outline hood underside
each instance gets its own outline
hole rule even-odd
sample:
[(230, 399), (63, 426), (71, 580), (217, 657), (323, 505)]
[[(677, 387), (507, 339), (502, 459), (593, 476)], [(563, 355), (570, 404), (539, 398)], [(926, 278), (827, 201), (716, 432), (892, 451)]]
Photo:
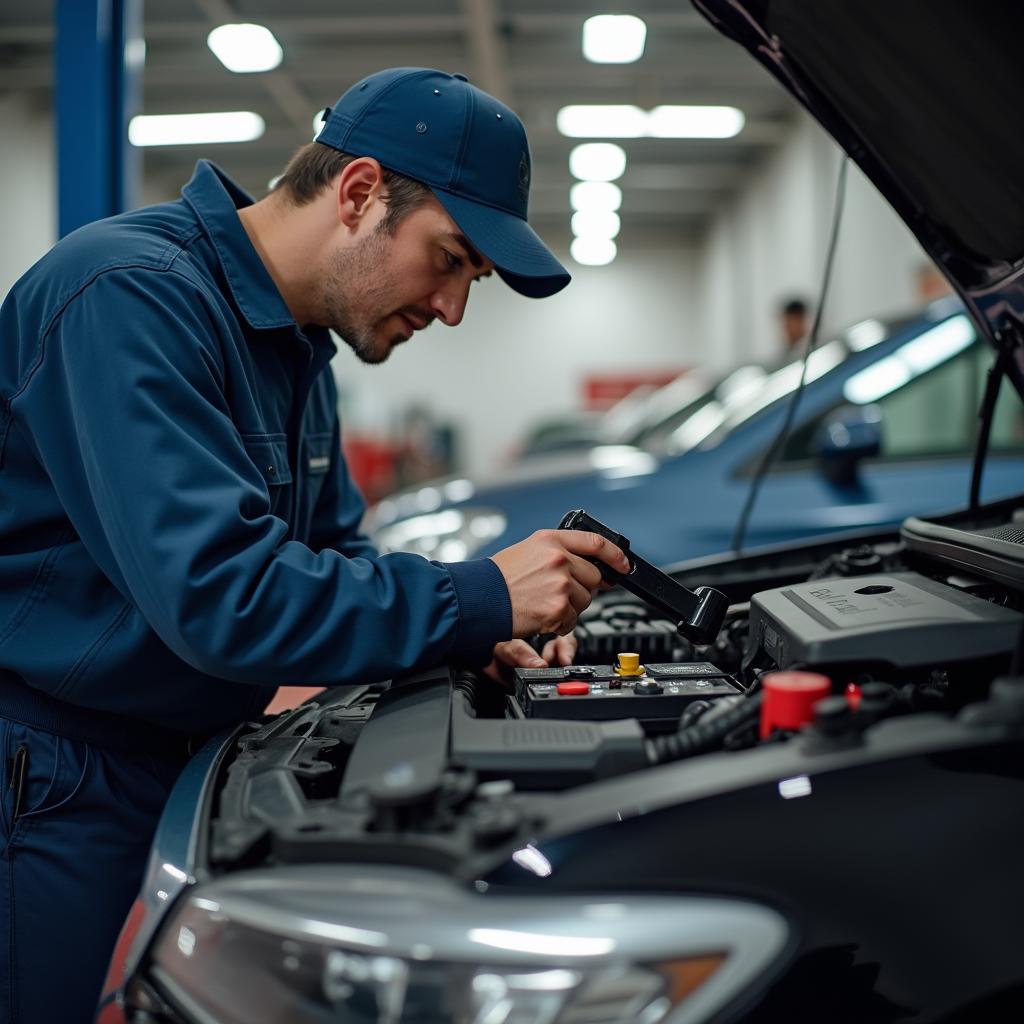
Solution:
[(1024, 39), (1024, 5), (956, 0), (902, 0), (897, 4), (852, 3), (847, 0), (693, 0), (695, 6), (722, 32), (740, 43), (796, 97), (856, 162), (910, 227), (931, 257), (940, 265), (993, 345), (1016, 345), (1010, 377), (1024, 399), (1024, 138), (1019, 107), (1024, 93), (1024, 62), (1013, 40)]

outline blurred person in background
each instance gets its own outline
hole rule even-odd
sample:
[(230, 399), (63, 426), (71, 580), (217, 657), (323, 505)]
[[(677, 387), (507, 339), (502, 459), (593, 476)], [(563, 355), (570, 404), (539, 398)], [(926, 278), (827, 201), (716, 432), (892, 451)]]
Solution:
[(810, 308), (804, 299), (797, 297), (791, 297), (779, 304), (777, 313), (781, 339), (783, 346), (783, 358), (786, 362), (800, 354), (811, 329)]
[(951, 286), (946, 278), (934, 263), (926, 261), (919, 264), (914, 273), (914, 284), (916, 297), (923, 306), (937, 299), (953, 294)]

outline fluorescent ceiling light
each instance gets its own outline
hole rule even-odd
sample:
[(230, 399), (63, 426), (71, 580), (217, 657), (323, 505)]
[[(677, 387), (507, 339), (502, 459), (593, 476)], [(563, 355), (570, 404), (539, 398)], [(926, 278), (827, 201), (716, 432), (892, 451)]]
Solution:
[(578, 211), (584, 210), (603, 211), (615, 211), (620, 208), (622, 200), (622, 192), (618, 186), (610, 182), (582, 181), (573, 185), (570, 190), (570, 204), (573, 210)]
[(662, 105), (647, 111), (632, 105), (595, 105), (570, 105), (559, 109), (556, 119), (559, 132), (565, 136), (575, 138), (732, 138), (741, 131), (745, 123), (745, 116), (738, 108), (727, 106)]
[(732, 138), (741, 131), (745, 123), (745, 116), (738, 108), (727, 106), (704, 106), (662, 105), (652, 109), (648, 116), (648, 136), (659, 138)]
[(584, 58), (597, 63), (630, 63), (639, 60), (644, 52), (647, 29), (644, 20), (631, 15), (599, 15), (587, 19), (583, 24), (582, 45)]
[(572, 216), (571, 225), (573, 233), (576, 237), (613, 239), (619, 232), (621, 224), (619, 215), (611, 211), (586, 210), (578, 211)]
[(605, 182), (615, 180), (621, 176), (626, 166), (626, 154), (622, 148), (612, 143), (586, 143), (575, 147), (571, 152), (569, 159), (570, 170), (574, 177), (586, 181), (598, 181)]
[(634, 105), (569, 105), (559, 109), (556, 120), (559, 132), (566, 137), (592, 138), (638, 138), (647, 134), (648, 114), (639, 107)]
[(613, 261), (617, 253), (617, 246), (613, 240), (605, 238), (583, 237), (576, 237), (570, 245), (570, 253), (574, 261), (582, 265), (595, 266), (606, 265)]
[(202, 144), (252, 141), (262, 136), (265, 129), (264, 119), (257, 114), (248, 110), (212, 113), (163, 115), (140, 115), (132, 118), (129, 124), (129, 139), (132, 145), (139, 146)]
[(283, 51), (275, 36), (265, 26), (249, 23), (222, 25), (212, 30), (207, 37), (208, 46), (229, 71), (240, 73), (264, 72), (275, 68), (281, 63)]

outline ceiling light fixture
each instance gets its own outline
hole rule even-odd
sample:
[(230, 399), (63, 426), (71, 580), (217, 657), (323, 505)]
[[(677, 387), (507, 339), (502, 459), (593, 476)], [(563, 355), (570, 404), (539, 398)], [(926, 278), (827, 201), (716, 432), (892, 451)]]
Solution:
[(559, 109), (556, 119), (558, 130), (564, 136), (575, 138), (732, 138), (741, 131), (745, 123), (745, 116), (738, 108), (727, 106), (660, 105), (649, 112), (633, 105), (570, 105)]
[(249, 111), (230, 111), (211, 113), (160, 115), (140, 115), (132, 118), (129, 124), (129, 140), (133, 146), (154, 146), (223, 143), (252, 141), (261, 137), (265, 130), (265, 122), (259, 114)]
[(557, 114), (557, 126), (560, 133), (567, 137), (590, 138), (638, 138), (647, 134), (648, 114), (636, 105), (570, 105), (561, 108)]
[(284, 51), (275, 37), (265, 26), (250, 23), (223, 24), (211, 31), (207, 38), (208, 46), (229, 71), (240, 73), (264, 72), (276, 68), (282, 61)]
[(595, 266), (607, 265), (613, 261), (617, 253), (616, 243), (612, 240), (607, 238), (577, 237), (571, 242), (570, 253), (574, 261), (582, 265)]
[(620, 217), (617, 213), (609, 211), (583, 210), (573, 214), (571, 224), (573, 234), (577, 237), (613, 239), (618, 235), (621, 225)]
[(605, 211), (614, 212), (620, 208), (622, 201), (622, 190), (612, 182), (582, 181), (574, 184), (570, 190), (570, 205), (574, 211)]
[(648, 136), (659, 138), (731, 138), (739, 134), (745, 123), (745, 116), (737, 107), (725, 106), (664, 105), (653, 108), (648, 115)]
[(583, 24), (582, 43), (583, 54), (586, 59), (596, 63), (629, 63), (637, 61), (643, 56), (647, 31), (646, 23), (640, 18), (630, 15), (599, 15), (587, 19)]
[(586, 143), (575, 147), (570, 153), (569, 162), (570, 170), (574, 177), (584, 181), (593, 181), (606, 182), (615, 180), (623, 174), (626, 164), (626, 153), (621, 147), (612, 143)]

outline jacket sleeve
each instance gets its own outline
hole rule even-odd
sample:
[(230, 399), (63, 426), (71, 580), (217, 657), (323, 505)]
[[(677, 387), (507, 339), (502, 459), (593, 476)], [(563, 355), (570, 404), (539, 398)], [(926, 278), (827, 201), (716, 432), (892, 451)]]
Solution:
[(227, 404), (220, 338), (231, 328), (203, 288), (176, 271), (133, 268), (102, 273), (67, 305), (44, 336), (39, 365), (10, 407), (36, 449), (74, 528), (104, 574), (135, 604), (157, 634), (180, 658), (209, 675), (247, 682), (359, 683), (455, 658), (477, 661), (511, 632), (511, 606), (502, 575), (490, 559), (447, 565), (400, 552), (370, 559), (360, 543), (350, 549), (356, 557), (287, 540), (287, 525), (272, 515), (266, 482), (247, 455)]

